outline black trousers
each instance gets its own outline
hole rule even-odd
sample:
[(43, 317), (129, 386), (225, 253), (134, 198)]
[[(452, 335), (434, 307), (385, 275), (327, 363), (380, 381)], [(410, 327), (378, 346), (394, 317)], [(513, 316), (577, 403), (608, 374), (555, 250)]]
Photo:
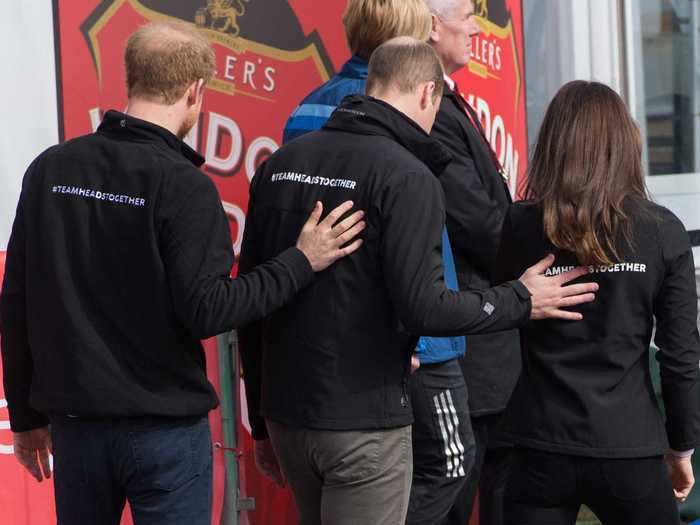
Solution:
[(586, 504), (597, 516), (604, 525), (678, 525), (680, 520), (672, 489), (662, 457), (622, 459), (605, 459), (556, 454), (528, 449), (518, 449), (514, 457), (512, 473), (507, 486), (505, 498), (505, 524), (510, 525), (575, 525), (580, 505)]
[(479, 488), (479, 519), (480, 525), (503, 525), (503, 501), (505, 489), (510, 470), (510, 465), (513, 448), (506, 444), (494, 443), (492, 435), (500, 418), (500, 414), (476, 417), (471, 419), (472, 426), (476, 444), (475, 464), (446, 518), (445, 525), (466, 525), (469, 521), (474, 505), (477, 488)]
[(413, 474), (408, 514), (406, 523), (412, 525), (436, 525), (443, 522), (472, 468), (474, 462), (475, 448), (469, 416), (467, 390), (458, 360), (454, 359), (444, 363), (423, 365), (411, 376), (410, 391), (414, 415), (414, 423), (412, 427), (413, 455)]

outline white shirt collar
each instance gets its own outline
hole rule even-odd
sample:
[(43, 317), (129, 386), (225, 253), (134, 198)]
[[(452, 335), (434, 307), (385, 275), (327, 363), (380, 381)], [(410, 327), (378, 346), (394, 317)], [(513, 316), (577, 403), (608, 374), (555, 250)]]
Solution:
[(444, 75), (444, 80), (445, 82), (451, 90), (454, 90), (455, 88), (455, 83), (453, 79), (447, 75)]

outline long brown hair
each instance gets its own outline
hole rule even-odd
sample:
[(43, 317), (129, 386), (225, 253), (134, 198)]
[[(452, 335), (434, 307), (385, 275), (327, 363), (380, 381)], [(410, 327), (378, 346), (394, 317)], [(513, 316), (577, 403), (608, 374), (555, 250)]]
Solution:
[(631, 224), (623, 206), (625, 199), (636, 197), (644, 200), (647, 196), (641, 159), (642, 149), (640, 133), (621, 98), (609, 87), (598, 82), (574, 81), (566, 84), (559, 90), (547, 109), (529, 168), (526, 197), (542, 209), (545, 236), (558, 248), (574, 252), (581, 264), (609, 264), (620, 259), (620, 240), (631, 244)]

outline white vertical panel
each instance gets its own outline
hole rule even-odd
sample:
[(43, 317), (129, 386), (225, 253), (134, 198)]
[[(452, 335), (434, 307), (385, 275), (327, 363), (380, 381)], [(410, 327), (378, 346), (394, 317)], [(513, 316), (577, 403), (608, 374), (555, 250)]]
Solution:
[(591, 33), (590, 7), (589, 0), (580, 0), (575, 2), (571, 2), (571, 36), (573, 40), (572, 55), (575, 79), (591, 80), (592, 68), (592, 63), (591, 44), (593, 35)]
[(609, 0), (589, 0), (589, 18), (590, 26), (589, 30), (591, 59), (591, 78), (607, 84), (618, 92), (622, 93), (621, 53), (622, 46), (621, 23), (618, 2)]
[(12, 3), (0, 19), (0, 62), (3, 72), (0, 84), (0, 178), (0, 252), (6, 248), (24, 171), (33, 158), (43, 150), (58, 141), (56, 89), (56, 76), (54, 58), (54, 35), (52, 5), (51, 0), (32, 0)]

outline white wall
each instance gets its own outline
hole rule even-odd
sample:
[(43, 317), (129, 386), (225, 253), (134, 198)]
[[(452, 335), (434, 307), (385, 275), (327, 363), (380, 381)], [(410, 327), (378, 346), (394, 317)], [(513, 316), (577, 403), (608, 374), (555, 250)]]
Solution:
[(6, 249), (24, 171), (33, 158), (46, 148), (58, 141), (58, 136), (53, 19), (51, 0), (32, 0), (12, 3), (12, 7), (0, 19), (0, 62), (3, 71), (0, 88), (0, 252)]

